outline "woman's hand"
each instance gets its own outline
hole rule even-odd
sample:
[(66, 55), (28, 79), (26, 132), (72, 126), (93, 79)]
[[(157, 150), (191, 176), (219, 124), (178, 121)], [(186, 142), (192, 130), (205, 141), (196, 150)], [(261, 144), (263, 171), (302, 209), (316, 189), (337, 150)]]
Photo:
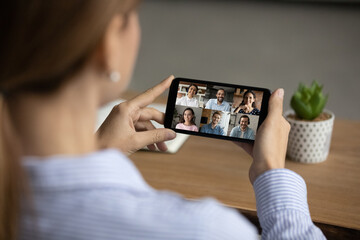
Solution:
[(244, 105), (243, 109), (245, 113), (250, 113), (252, 109), (252, 107), (248, 105)]
[(168, 149), (163, 141), (174, 139), (176, 135), (175, 132), (169, 129), (156, 129), (150, 121), (153, 120), (161, 124), (164, 122), (164, 113), (152, 108), (145, 107), (150, 104), (162, 93), (169, 87), (175, 76), (170, 76), (159, 84), (131, 100), (127, 101), (115, 106), (97, 132), (98, 136), (98, 140), (100, 148), (115, 148), (119, 149), (126, 154), (130, 154), (146, 146), (151, 150), (156, 150), (155, 143), (160, 151), (165, 151)]
[(250, 107), (249, 106), (242, 104), (244, 105), (240, 105), (235, 109), (234, 113), (238, 113), (241, 109), (242, 110), (246, 113), (251, 112), (249, 111)]
[(282, 115), (283, 109), (283, 99), (284, 93), (283, 89), (277, 89), (271, 96), (269, 101), (268, 114), (265, 120), (260, 127), (256, 136), (255, 144), (253, 145), (246, 143), (235, 143), (244, 148), (245, 151), (253, 157), (253, 162), (249, 171), (249, 177), (252, 184), (253, 184), (257, 177), (266, 171), (271, 169), (284, 168), (289, 130), (290, 132), (290, 125)]

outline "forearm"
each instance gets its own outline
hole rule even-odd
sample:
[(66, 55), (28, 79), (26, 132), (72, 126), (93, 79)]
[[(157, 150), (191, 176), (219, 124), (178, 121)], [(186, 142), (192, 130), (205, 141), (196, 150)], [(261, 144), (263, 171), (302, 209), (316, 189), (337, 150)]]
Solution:
[(254, 187), (257, 204), (257, 211), (262, 229), (262, 239), (326, 239), (322, 233), (313, 223), (311, 219), (307, 202), (307, 194), (306, 185), (303, 179), (295, 173), (286, 169), (273, 169), (275, 170), (270, 170), (259, 176), (254, 183)]

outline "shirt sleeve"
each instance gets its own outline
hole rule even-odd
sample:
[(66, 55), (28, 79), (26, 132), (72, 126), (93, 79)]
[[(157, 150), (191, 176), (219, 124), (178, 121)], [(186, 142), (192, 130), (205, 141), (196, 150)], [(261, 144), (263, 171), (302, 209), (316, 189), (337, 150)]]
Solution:
[(176, 103), (174, 104), (178, 105), (182, 105), (181, 102), (182, 102), (182, 98), (176, 98)]
[(221, 127), (220, 129), (220, 135), (225, 135), (225, 133), (223, 129)]
[[(197, 239), (206, 240), (257, 240), (259, 235), (257, 229), (243, 216), (233, 209), (228, 208), (220, 205), (213, 200), (209, 199), (210, 200), (202, 200), (203, 209), (206, 210), (206, 214), (201, 216), (202, 220), (202, 225), (199, 231), (200, 237)], [(192, 212), (197, 215), (201, 213), (194, 211)], [(196, 239), (192, 237), (188, 239)]]
[(249, 139), (253, 139), (254, 140), (255, 139), (254, 135), (254, 131), (251, 129), (249, 130), (251, 130), (249, 135)]
[(262, 239), (326, 239), (320, 229), (315, 226), (311, 219), (307, 202), (307, 194), (306, 185), (303, 179), (297, 174), (287, 169), (275, 169), (266, 172), (258, 177), (254, 183), (254, 188), (257, 205), (257, 212), (262, 230)]
[(195, 106), (193, 107), (199, 107), (199, 102), (196, 98), (195, 100)]
[(235, 128), (235, 127), (231, 130), (230, 135), (231, 137), (235, 137), (235, 130), (234, 132)]
[(206, 109), (210, 109), (211, 107), (210, 108), (211, 103), (211, 99), (209, 99), (206, 104), (205, 107)]
[(229, 103), (228, 102), (225, 110), (226, 111), (230, 112), (230, 110), (231, 108)]

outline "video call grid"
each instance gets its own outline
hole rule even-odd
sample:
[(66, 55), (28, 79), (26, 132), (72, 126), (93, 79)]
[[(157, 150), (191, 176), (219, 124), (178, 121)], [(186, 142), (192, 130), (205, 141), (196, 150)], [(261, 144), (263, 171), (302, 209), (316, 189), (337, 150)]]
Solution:
[[(259, 91), (248, 91), (248, 89), (233, 88), (216, 85), (195, 84), (190, 82), (179, 82), (176, 102), (172, 127), (178, 129), (227, 136), (250, 139), (255, 139), (256, 132), (261, 108), (261, 104), (263, 92)], [(250, 107), (243, 105), (250, 105)]]

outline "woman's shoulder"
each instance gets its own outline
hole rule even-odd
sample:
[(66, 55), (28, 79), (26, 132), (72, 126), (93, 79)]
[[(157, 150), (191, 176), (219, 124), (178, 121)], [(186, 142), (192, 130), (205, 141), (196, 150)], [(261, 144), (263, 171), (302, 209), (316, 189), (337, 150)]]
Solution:
[(255, 115), (259, 115), (260, 114), (260, 110), (258, 108), (254, 108), (251, 112), (250, 114)]
[[(258, 108), (254, 108), (251, 112), (247, 113), (247, 114), (252, 115), (259, 115), (260, 114), (260, 110)], [(237, 112), (240, 113), (246, 114), (246, 113), (243, 109), (242, 109), (241, 109)]]
[(188, 96), (183, 96), (179, 98), (176, 98), (176, 101), (182, 101), (186, 100), (186, 97)]

